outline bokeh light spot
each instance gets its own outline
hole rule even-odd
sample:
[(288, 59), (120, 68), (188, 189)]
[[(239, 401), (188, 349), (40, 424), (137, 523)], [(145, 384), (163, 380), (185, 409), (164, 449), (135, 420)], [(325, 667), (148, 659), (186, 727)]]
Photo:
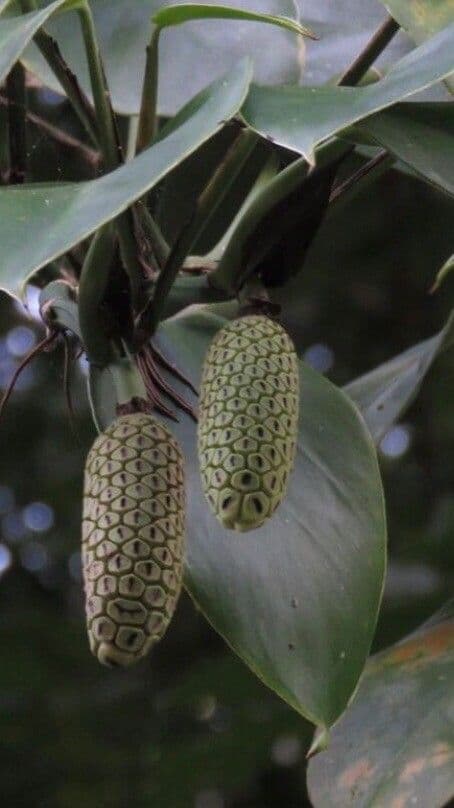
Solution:
[(8, 351), (14, 358), (20, 358), (24, 356), (33, 348), (36, 343), (36, 336), (33, 330), (26, 326), (21, 325), (13, 328), (9, 331), (6, 337), (6, 343)]
[(23, 510), (23, 518), (27, 528), (35, 532), (44, 532), (50, 529), (54, 523), (54, 510), (48, 505), (41, 502), (33, 502), (25, 507)]
[(12, 563), (12, 556), (11, 552), (7, 546), (3, 544), (0, 544), (0, 576), (4, 574), (8, 570)]
[(410, 447), (411, 440), (411, 436), (409, 428), (403, 425), (396, 425), (387, 432), (380, 443), (380, 450), (385, 457), (396, 458), (403, 456)]
[(303, 357), (307, 364), (321, 373), (326, 373), (333, 367), (334, 361), (334, 353), (330, 347), (321, 343), (317, 343), (307, 348)]
[(47, 550), (40, 542), (29, 542), (22, 548), (20, 557), (22, 565), (28, 572), (39, 572), (45, 569), (49, 562), (49, 555)]

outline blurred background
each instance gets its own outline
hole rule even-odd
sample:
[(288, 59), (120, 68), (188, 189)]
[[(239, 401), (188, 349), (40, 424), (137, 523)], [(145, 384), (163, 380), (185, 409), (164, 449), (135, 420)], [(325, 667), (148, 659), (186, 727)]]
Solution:
[[(37, 359), (22, 375), (0, 426), (0, 602), (2, 649), (0, 672), (0, 774), (3, 805), (54, 808), (124, 808), (300, 808), (308, 804), (305, 788), (305, 754), (313, 729), (261, 684), (224, 644), (184, 595), (165, 641), (137, 668), (126, 671), (102, 669), (89, 653), (84, 624), (79, 543), (83, 459), (94, 436), (84, 391), (84, 359), (80, 360), (72, 379), (77, 438), (68, 420), (62, 388), (62, 347)], [(435, 274), (449, 255), (452, 210), (448, 198), (413, 177), (393, 170), (349, 201), (340, 203), (326, 217), (296, 283), (292, 306), (287, 315), (306, 361), (341, 385), (440, 330), (448, 315), (454, 292), (454, 276), (432, 297), (428, 293)], [(387, 499), (390, 542), (390, 565), (383, 607), (374, 644), (375, 651), (401, 637), (436, 610), (452, 592), (454, 564), (454, 366), (451, 354), (445, 354), (431, 371), (415, 404), (381, 442), (380, 455)], [(24, 355), (43, 335), (43, 328), (17, 305), (1, 297), (0, 384), (3, 390)], [(34, 180), (92, 177), (94, 168), (34, 126), (29, 128), (30, 156)], [(65, 104), (46, 91), (31, 92), (34, 110), (79, 135)], [(29, 306), (36, 311), (36, 296), (31, 289)]]

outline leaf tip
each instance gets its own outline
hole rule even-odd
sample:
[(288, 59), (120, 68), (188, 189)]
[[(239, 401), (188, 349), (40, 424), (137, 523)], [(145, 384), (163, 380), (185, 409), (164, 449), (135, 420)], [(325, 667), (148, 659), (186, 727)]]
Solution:
[(315, 733), (310, 747), (306, 755), (306, 757), (308, 760), (321, 752), (326, 750), (329, 746), (330, 738), (329, 730), (325, 727), (318, 727)]

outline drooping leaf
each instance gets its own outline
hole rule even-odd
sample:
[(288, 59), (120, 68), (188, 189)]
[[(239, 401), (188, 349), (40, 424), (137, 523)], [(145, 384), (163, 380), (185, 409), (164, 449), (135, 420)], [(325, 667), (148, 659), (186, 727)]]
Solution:
[(309, 765), (308, 783), (313, 808), (344, 808), (351, 805), (360, 808), (386, 808), (415, 805), (437, 808), (448, 804), (454, 796), (454, 737), (452, 712), (453, 704), (454, 652), (454, 601), (435, 619), (430, 621), (404, 640), (371, 658), (353, 704), (333, 730), (328, 750), (315, 757)]
[(393, 66), (383, 79), (368, 86), (358, 88), (325, 86), (317, 88), (290, 86), (276, 88), (253, 85), (243, 108), (243, 114), (246, 122), (264, 136), (271, 137), (278, 143), (306, 156), (308, 160), (313, 160), (315, 147), (333, 135), (374, 113), (386, 108), (443, 79), (454, 70), (454, 23), (414, 50)]
[[(318, 42), (306, 41), (304, 53), (303, 83), (309, 85), (323, 84), (342, 74), (364, 48), (377, 29), (383, 24), (386, 18), (386, 12), (376, 0), (344, 0), (338, 3), (331, 0), (295, 0), (299, 12), (304, 20), (317, 34), (319, 38)], [(381, 71), (383, 66), (388, 67), (410, 50), (413, 42), (403, 33), (398, 33), (375, 64)]]
[(206, 19), (218, 19), (237, 20), (270, 24), (284, 29), (300, 36), (307, 36), (313, 39), (317, 38), (312, 31), (295, 20), (282, 16), (260, 13), (224, 5), (195, 3), (180, 3), (174, 5), (164, 6), (155, 13), (152, 18), (153, 23), (160, 28), (176, 26), (193, 20)]
[(369, 137), (374, 141), (385, 148), (429, 182), (454, 196), (454, 154), (453, 143), (454, 121), (454, 103), (407, 103), (398, 105), (369, 117), (355, 126), (353, 131)]
[[(373, 635), (383, 580), (385, 553), (385, 525), (381, 486), (374, 449), (363, 423), (343, 393), (305, 365), (301, 363), (301, 417), (297, 461), (286, 500), (269, 523), (245, 536), (222, 529), (203, 499), (199, 477), (194, 424), (183, 416), (171, 427), (184, 446), (188, 487), (187, 587), (204, 614), (235, 651), (263, 681), (302, 714), (318, 725), (329, 726), (342, 713), (358, 681)], [(162, 324), (158, 336), (160, 348), (197, 383), (204, 354), (215, 331), (237, 310), (233, 303), (214, 306), (192, 307)]]
[(124, 210), (158, 182), (171, 170), (218, 130), (224, 122), (236, 114), (244, 99), (250, 81), (250, 65), (243, 61), (228, 74), (198, 95), (187, 107), (184, 123), (165, 138), (119, 169), (96, 180), (75, 184), (0, 188), (0, 240), (2, 244), (2, 261), (0, 269), (0, 286), (13, 294), (25, 277), (68, 249)]
[(445, 326), (439, 334), (412, 347), (403, 353), (365, 375), (347, 385), (344, 390), (352, 399), (361, 412), (375, 442), (378, 443), (392, 425), (401, 415), (414, 399), (429, 369), (440, 353), (454, 346), (454, 314), (452, 314)]
[[(172, 115), (207, 83), (207, 78), (214, 79), (235, 66), (245, 55), (253, 59), (256, 80), (266, 82), (277, 83), (298, 81), (300, 72), (299, 56), (302, 41), (287, 31), (258, 23), (234, 21), (221, 25), (214, 20), (199, 20), (163, 33), (160, 45), (160, 73), (158, 107), (161, 115)], [(90, 4), (93, 14), (114, 105), (117, 111), (130, 115), (139, 113), (146, 50), (152, 30), (151, 15), (167, 4), (164, 0), (92, 0)], [(85, 92), (90, 94), (90, 85), (84, 49), (78, 26), (63, 16), (53, 21), (47, 28), (60, 45), (65, 58), (76, 73)], [(235, 5), (238, 9), (295, 18), (295, 5), (293, 0), (236, 0)], [(58, 92), (60, 88), (36, 48), (32, 47), (26, 53), (26, 64), (46, 84)]]
[[(0, 83), (4, 80), (11, 68), (20, 57), (22, 53), (35, 34), (54, 12), (68, 4), (68, 0), (57, 0), (41, 10), (13, 17), (0, 18)], [(7, 3), (0, 5), (0, 14), (6, 7)]]

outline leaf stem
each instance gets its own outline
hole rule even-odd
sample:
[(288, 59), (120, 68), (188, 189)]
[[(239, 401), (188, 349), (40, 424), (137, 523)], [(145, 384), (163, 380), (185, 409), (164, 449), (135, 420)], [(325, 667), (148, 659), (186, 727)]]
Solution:
[[(116, 168), (122, 163), (122, 154), (112, 105), (96, 34), (91, 8), (86, 0), (81, 0), (76, 9), (80, 18), (96, 112), (100, 144), (106, 166), (110, 171)], [(122, 259), (128, 275), (130, 284), (133, 306), (139, 305), (143, 279), (135, 236), (132, 212), (128, 210), (116, 219), (116, 223)]]
[(83, 1), (75, 7), (80, 20), (92, 88), (98, 128), (100, 145), (107, 170), (112, 170), (118, 167), (122, 161), (121, 151), (118, 138), (113, 110), (95, 30), (91, 9), (86, 0)]
[(158, 121), (157, 114), (158, 76), (159, 68), (159, 38), (161, 30), (159, 26), (154, 25), (149, 44), (147, 47), (147, 56), (142, 91), (142, 95), (136, 146), (136, 153), (139, 153), (149, 145), (157, 133), (157, 125)]
[(115, 251), (115, 241), (112, 225), (109, 223), (97, 231), (92, 240), (84, 262), (79, 283), (78, 304), (80, 326), (84, 345), (88, 360), (100, 367), (105, 366), (112, 358), (112, 346), (111, 339), (107, 333), (101, 311), (107, 289)]
[(338, 86), (355, 86), (367, 72), (369, 68), (387, 46), (398, 31), (400, 27), (393, 17), (388, 16), (384, 23), (377, 30), (364, 49), (342, 75), (338, 81)]
[(190, 219), (182, 229), (173, 246), (163, 269), (158, 278), (149, 310), (145, 312), (142, 321), (149, 333), (153, 333), (157, 326), (168, 295), (180, 269), (186, 257), (209, 223), (214, 213), (239, 175), (257, 143), (257, 135), (251, 130), (243, 129), (228, 151), (224, 159), (215, 172), (199, 197)]
[(19, 61), (12, 68), (7, 78), (6, 87), (8, 98), (8, 121), (10, 165), (9, 170), (9, 184), (21, 184), (25, 182), (27, 166), (26, 121), (25, 111), (26, 102), (25, 69)]
[[(96, 121), (91, 103), (79, 85), (77, 78), (64, 59), (57, 43), (48, 33), (42, 29), (34, 35), (34, 41), (52, 71), (62, 87), (75, 112), (95, 145), (98, 145), (98, 135)], [(38, 8), (35, 0), (19, 0), (21, 9), (24, 13), (34, 11)]]

